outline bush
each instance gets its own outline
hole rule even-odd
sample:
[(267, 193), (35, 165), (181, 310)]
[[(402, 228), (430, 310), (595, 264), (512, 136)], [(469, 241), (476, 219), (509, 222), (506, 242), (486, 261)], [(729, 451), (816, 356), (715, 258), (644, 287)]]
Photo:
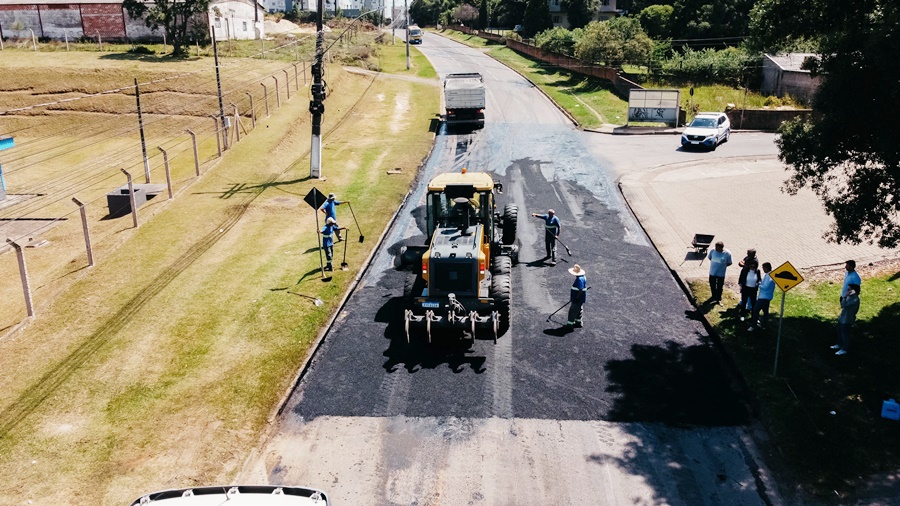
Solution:
[(693, 83), (698, 84), (726, 84), (737, 87), (742, 86), (749, 80), (757, 80), (756, 68), (760, 58), (756, 55), (752, 55), (739, 48), (727, 48), (723, 50), (715, 50), (710, 48), (699, 50), (695, 50), (685, 47), (682, 53), (675, 54), (670, 58), (661, 62), (660, 73), (667, 81), (677, 84)]
[(575, 43), (575, 54), (579, 59), (593, 63), (601, 62), (608, 66), (618, 67), (625, 63), (640, 65), (645, 64), (649, 59), (654, 44), (641, 28), (640, 24), (636, 18), (619, 17), (606, 21), (589, 23), (584, 29), (581, 37)]
[(577, 41), (583, 34), (582, 29), (576, 29), (571, 31), (561, 27), (555, 27), (535, 35), (534, 44), (543, 50), (563, 55), (570, 56), (574, 56), (574, 48)]
[(128, 50), (128, 53), (142, 55), (152, 55), (156, 53), (145, 46), (135, 46)]

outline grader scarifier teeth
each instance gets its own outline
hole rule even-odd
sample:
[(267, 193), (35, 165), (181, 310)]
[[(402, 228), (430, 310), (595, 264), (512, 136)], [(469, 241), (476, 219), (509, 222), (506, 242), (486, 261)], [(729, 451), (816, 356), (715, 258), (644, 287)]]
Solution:
[(500, 313), (497, 311), (493, 311), (491, 315), (492, 324), (493, 328), (493, 336), (494, 344), (496, 344), (498, 338), (500, 323)]
[(432, 334), (431, 330), (432, 326), (432, 322), (440, 322), (443, 317), (435, 315), (432, 310), (428, 310), (425, 315), (427, 335), (428, 339), (428, 343), (431, 344), (432, 340)]

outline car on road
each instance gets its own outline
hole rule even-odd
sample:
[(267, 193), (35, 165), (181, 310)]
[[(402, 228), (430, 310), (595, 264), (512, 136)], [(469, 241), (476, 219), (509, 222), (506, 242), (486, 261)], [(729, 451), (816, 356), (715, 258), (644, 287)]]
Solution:
[(695, 147), (700, 148), (706, 148), (710, 150), (715, 150), (719, 144), (729, 141), (730, 133), (730, 121), (725, 113), (702, 112), (697, 115), (684, 131), (681, 138), (681, 146), (686, 149)]
[(409, 25), (409, 44), (422, 44), (423, 40), (423, 33), (424, 33), (422, 29), (416, 25)]

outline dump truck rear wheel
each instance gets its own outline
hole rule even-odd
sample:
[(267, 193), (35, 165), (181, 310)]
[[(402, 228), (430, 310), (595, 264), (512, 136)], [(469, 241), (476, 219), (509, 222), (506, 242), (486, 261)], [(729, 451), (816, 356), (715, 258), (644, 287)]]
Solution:
[(517, 205), (512, 204), (507, 204), (504, 209), (503, 217), (502, 236), (502, 241), (504, 245), (511, 245), (515, 242), (518, 213)]

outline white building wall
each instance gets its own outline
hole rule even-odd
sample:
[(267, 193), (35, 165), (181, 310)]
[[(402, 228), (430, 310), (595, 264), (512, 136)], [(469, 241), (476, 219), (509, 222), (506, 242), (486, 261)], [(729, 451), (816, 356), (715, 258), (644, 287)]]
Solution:
[(265, 37), (264, 24), (264, 10), (254, 2), (250, 3), (234, 0), (211, 3), (209, 13), (209, 23), (213, 30), (216, 40), (253, 40)]

